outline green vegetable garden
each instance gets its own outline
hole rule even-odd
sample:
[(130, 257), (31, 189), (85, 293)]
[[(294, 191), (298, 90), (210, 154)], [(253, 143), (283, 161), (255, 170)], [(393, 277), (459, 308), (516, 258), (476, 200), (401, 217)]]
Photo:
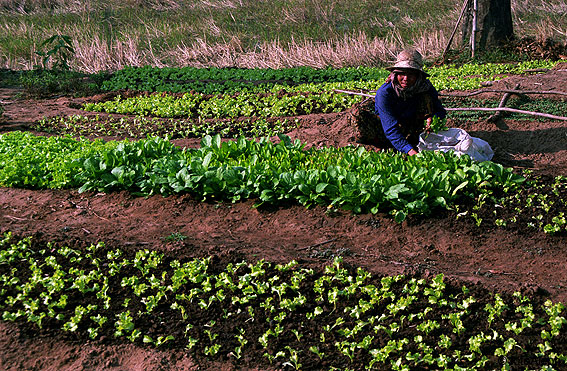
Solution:
[[(315, 69), (306, 67), (277, 70), (268, 69), (127, 67), (110, 75), (99, 85), (105, 99), (83, 102), (80, 115), (43, 117), (32, 124), (33, 132), (18, 130), (0, 133), (0, 187), (41, 191), (65, 191), (93, 197), (100, 194), (128, 194), (138, 199), (183, 197), (219, 208), (250, 201), (261, 212), (299, 206), (306, 211), (323, 209), (329, 219), (343, 212), (351, 218), (369, 214), (394, 223), (392, 229), (426, 222), (432, 218), (446, 218), (472, 228), (509, 231), (519, 229), (560, 242), (567, 234), (567, 177), (511, 168), (494, 161), (478, 162), (449, 153), (426, 152), (410, 157), (390, 151), (373, 151), (363, 146), (325, 147), (310, 146), (286, 134), (302, 128), (302, 116), (345, 113), (364, 99), (359, 95), (347, 95), (336, 90), (372, 92), (382, 84), (388, 72), (378, 68)], [(353, 264), (347, 255), (336, 254), (314, 264), (306, 258), (277, 263), (257, 256), (239, 259), (214, 256), (178, 257), (170, 251), (124, 248), (103, 242), (74, 245), (15, 232), (2, 225), (0, 244), (0, 311), (3, 321), (39, 331), (46, 329), (82, 342), (106, 339), (153, 349), (184, 351), (205, 368), (214, 361), (226, 362), (236, 369), (377, 370), (559, 370), (567, 368), (567, 323), (564, 304), (539, 295), (495, 290), (449, 278), (431, 268), (384, 276)], [(472, 64), (427, 68), (434, 86), (445, 92), (481, 89), (481, 82), (553, 68), (557, 62), (537, 61), (512, 64)], [(478, 105), (478, 100), (446, 99), (446, 106)], [(478, 117), (470, 113), (454, 113), (451, 125)], [(198, 139), (199, 146), (177, 146), (177, 139)], [(556, 102), (547, 110), (565, 111), (565, 102)], [(186, 236), (173, 232), (168, 238), (182, 244)], [(541, 103), (518, 100), (518, 108)], [(498, 99), (484, 100), (485, 105), (498, 106)], [(103, 140), (103, 136), (123, 139)]]
[[(295, 260), (285, 264), (274, 264), (261, 260), (254, 263), (240, 262), (219, 266), (207, 258), (182, 261), (172, 259), (154, 251), (140, 250), (133, 257), (120, 250), (106, 250), (102, 244), (92, 245), (83, 251), (67, 247), (37, 246), (28, 239), (15, 241), (9, 233), (1, 241), (0, 264), (11, 266), (10, 274), (2, 274), (3, 321), (27, 321), (37, 326), (58, 326), (62, 331), (93, 339), (103, 335), (160, 347), (177, 346), (204, 357), (232, 357), (238, 364), (251, 349), (258, 350), (267, 364), (277, 363), (294, 369), (326, 367), (336, 369), (347, 363), (347, 369), (407, 369), (422, 368), (468, 370), (500, 367), (508, 369), (517, 364), (541, 365), (544, 369), (567, 363), (564, 327), (567, 323), (563, 315), (565, 306), (549, 301), (535, 303), (519, 293), (506, 298), (481, 292), (481, 302), (467, 286), (458, 287), (447, 285), (442, 274), (428, 279), (400, 275), (376, 278), (363, 269), (346, 269), (338, 258), (321, 271), (303, 268)], [(220, 330), (228, 324), (237, 323), (231, 332)], [(155, 317), (166, 323), (154, 328)]]

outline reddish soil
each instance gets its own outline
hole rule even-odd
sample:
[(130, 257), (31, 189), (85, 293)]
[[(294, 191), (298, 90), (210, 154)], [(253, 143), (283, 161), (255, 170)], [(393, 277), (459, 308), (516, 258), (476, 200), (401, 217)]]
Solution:
[[(407, 273), (427, 275), (442, 273), (452, 282), (504, 292), (520, 290), (567, 303), (567, 241), (565, 236), (551, 236), (532, 230), (477, 226), (472, 220), (456, 219), (454, 214), (442, 213), (429, 218), (413, 218), (399, 225), (384, 215), (352, 215), (347, 212), (327, 213), (324, 208), (305, 209), (301, 206), (255, 209), (252, 201), (233, 204), (201, 203), (185, 196), (139, 198), (124, 192), (107, 194), (57, 190), (42, 191), (0, 188), (0, 232), (11, 231), (20, 236), (33, 235), (36, 239), (83, 246), (103, 240), (108, 246), (131, 250), (143, 248), (167, 251), (178, 257), (231, 256), (247, 259), (263, 258), (269, 261), (286, 262), (292, 259), (313, 266), (327, 264), (334, 255), (342, 255), (349, 264), (363, 267), (376, 275)], [(203, 370), (183, 351), (160, 351), (128, 344), (104, 344), (97, 341), (81, 342), (31, 332), (10, 323), (0, 322), (0, 370), (65, 370), (88, 369), (127, 370)], [(464, 128), (473, 136), (487, 140), (495, 151), (494, 161), (518, 169), (528, 168), (546, 176), (567, 175), (567, 122), (555, 120), (510, 120), (505, 116), (497, 124), (482, 120), (467, 122), (450, 118), (449, 126)], [(0, 98), (6, 111), (0, 122), (0, 131), (29, 130), (30, 125), (45, 116), (85, 114), (74, 107), (85, 99), (64, 97), (34, 100), (17, 97), (18, 90), (0, 89)], [(354, 144), (353, 115), (348, 112), (302, 117), (301, 128), (289, 133), (291, 139), (298, 139), (310, 146), (342, 146)], [(514, 88), (518, 83), (523, 90), (564, 90), (567, 85), (567, 65), (544, 74), (508, 78), (494, 84), (492, 88)], [(182, 241), (165, 243), (164, 237), (178, 232), (188, 237)], [(199, 139), (174, 141), (181, 146), (198, 146)], [(229, 364), (212, 364), (208, 369), (234, 369)], [(537, 99), (556, 99), (567, 101), (567, 96), (543, 96)]]

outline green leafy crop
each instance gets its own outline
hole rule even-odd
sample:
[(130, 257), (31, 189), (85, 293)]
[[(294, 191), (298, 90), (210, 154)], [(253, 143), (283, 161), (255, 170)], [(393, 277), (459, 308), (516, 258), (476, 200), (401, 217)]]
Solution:
[[(382, 68), (370, 67), (342, 68), (338, 69), (331, 68), (319, 69), (308, 67), (300, 67), (275, 70), (271, 69), (201, 68), (188, 67), (178, 68), (158, 68), (147, 66), (141, 68), (127, 67), (114, 73), (103, 85), (104, 90), (121, 90), (125, 89), (152, 92), (172, 92), (176, 93), (193, 92), (208, 94), (233, 94), (237, 92), (245, 92), (256, 93), (276, 90), (299, 91), (310, 91), (316, 86), (324, 90), (332, 90), (331, 84), (338, 84), (336, 89), (354, 89), (358, 88), (375, 89), (383, 83), (390, 72)], [(425, 70), (431, 75), (431, 80), (438, 89), (477, 89), (483, 81), (503, 78), (507, 75), (520, 74), (529, 69), (553, 67), (557, 62), (538, 60), (513, 64), (467, 64), (460, 66), (449, 65), (437, 67), (430, 67)]]
[(168, 139), (154, 138), (132, 142), (127, 141), (102, 143), (60, 138), (35, 137), (29, 134), (12, 133), (0, 136), (0, 163), (6, 164), (0, 168), (0, 185), (34, 188), (78, 187), (80, 191), (93, 190), (101, 191), (126, 190), (141, 195), (157, 194), (188, 193), (199, 199), (237, 201), (252, 198), (257, 199), (259, 204), (279, 204), (294, 201), (307, 207), (317, 205), (351, 210), (356, 213), (389, 212), (400, 222), (409, 214), (427, 214), (436, 208), (450, 208), (460, 200), (491, 193), (494, 189), (511, 190), (522, 182), (523, 178), (493, 162), (474, 163), (468, 156), (457, 157), (451, 154), (428, 152), (412, 157), (390, 152), (368, 152), (363, 147), (327, 148), (305, 150), (299, 141), (291, 142), (290, 138), (282, 135), (278, 144), (265, 139), (258, 141), (243, 139), (222, 142), (220, 136), (203, 138), (200, 149), (178, 149)]
[(0, 135), (0, 185), (6, 187), (39, 188), (66, 188), (79, 186), (74, 177), (81, 164), (76, 160), (99, 150), (105, 146), (113, 146), (113, 144), (104, 144), (100, 141), (91, 142), (84, 140), (76, 140), (69, 137), (43, 137), (21, 132), (13, 132), (9, 134)]
[[(374, 276), (361, 268), (347, 268), (339, 257), (321, 269), (307, 268), (294, 261), (284, 264), (275, 264), (268, 261), (216, 263), (212, 258), (176, 259), (161, 252), (144, 250), (129, 252), (107, 248), (103, 243), (75, 249), (64, 245), (32, 243), (31, 238), (16, 239), (8, 232), (0, 238), (0, 310), (3, 320), (72, 333), (79, 339), (113, 338), (120, 341), (186, 350), (192, 357), (213, 360), (220, 356), (246, 360), (246, 366), (279, 362), (297, 369), (325, 361), (330, 370), (346, 364), (355, 369), (456, 369), (460, 370), (511, 369), (535, 362), (544, 369), (563, 369), (567, 363), (565, 335), (565, 306), (549, 301), (538, 303), (519, 293), (487, 295), (485, 291), (453, 286), (440, 274), (428, 279), (401, 275), (391, 276)], [(262, 359), (252, 359), (259, 352), (263, 355)]]

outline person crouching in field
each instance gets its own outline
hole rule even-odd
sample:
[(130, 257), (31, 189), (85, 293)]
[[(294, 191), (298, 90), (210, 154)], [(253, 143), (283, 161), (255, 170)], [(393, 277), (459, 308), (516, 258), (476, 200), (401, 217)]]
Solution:
[(409, 49), (400, 52), (393, 66), (386, 68), (391, 72), (385, 83), (378, 90), (375, 97), (375, 112), (379, 119), (382, 128), (377, 128), (374, 143), (381, 148), (394, 148), (398, 151), (410, 155), (415, 155), (420, 133), (429, 129), (434, 115), (442, 119), (446, 116), (446, 111), (439, 100), (437, 91), (428, 79), (429, 75), (423, 71), (423, 61), (422, 56), (416, 49)]

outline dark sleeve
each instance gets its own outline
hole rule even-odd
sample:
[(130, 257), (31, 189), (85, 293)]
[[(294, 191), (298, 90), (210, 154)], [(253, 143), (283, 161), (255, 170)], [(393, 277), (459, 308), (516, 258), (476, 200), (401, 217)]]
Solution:
[(375, 113), (379, 116), (385, 136), (391, 143), (395, 149), (403, 153), (408, 153), (413, 147), (404, 137), (399, 130), (398, 121), (399, 121), (394, 112), (394, 107), (395, 99), (399, 99), (391, 94), (394, 94), (388, 91), (386, 87), (382, 86), (377, 92), (375, 99)]

